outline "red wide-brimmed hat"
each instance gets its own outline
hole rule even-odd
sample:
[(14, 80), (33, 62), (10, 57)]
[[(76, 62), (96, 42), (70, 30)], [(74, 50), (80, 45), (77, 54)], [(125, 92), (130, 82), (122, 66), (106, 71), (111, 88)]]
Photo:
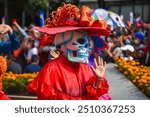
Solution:
[(52, 12), (51, 15), (51, 19), (49, 18), (47, 19), (45, 23), (46, 23), (45, 26), (41, 27), (37, 27), (37, 29), (38, 31), (52, 35), (54, 35), (58, 33), (67, 32), (65, 31), (80, 30), (86, 30), (90, 35), (107, 36), (110, 34), (110, 31), (106, 24), (105, 20), (102, 19), (98, 20), (93, 20), (95, 19), (91, 17), (91, 13), (94, 11), (90, 9), (90, 8), (86, 6), (82, 6), (80, 11), (75, 5), (67, 4), (63, 3), (63, 6), (58, 8), (57, 10)]

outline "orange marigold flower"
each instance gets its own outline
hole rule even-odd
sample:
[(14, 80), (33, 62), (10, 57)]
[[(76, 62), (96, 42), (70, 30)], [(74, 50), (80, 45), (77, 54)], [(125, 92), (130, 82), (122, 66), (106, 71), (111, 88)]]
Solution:
[(5, 59), (1, 56), (0, 57), (0, 74), (3, 74), (7, 69), (7, 63)]
[(134, 83), (137, 81), (134, 79), (133, 82)]
[(148, 90), (150, 90), (150, 87), (148, 87)]
[(0, 57), (0, 92), (2, 89), (2, 75), (7, 69), (7, 63), (3, 57), (1, 55)]
[(124, 75), (128, 75), (128, 72), (126, 71), (124, 71)]

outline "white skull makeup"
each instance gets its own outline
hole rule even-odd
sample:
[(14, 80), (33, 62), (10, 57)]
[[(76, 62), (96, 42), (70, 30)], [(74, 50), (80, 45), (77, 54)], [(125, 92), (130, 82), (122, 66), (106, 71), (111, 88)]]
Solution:
[[(55, 43), (57, 46), (57, 44), (60, 45), (60, 43), (63, 44), (61, 43), (62, 41), (64, 45), (67, 50), (66, 54), (66, 58), (67, 57), (69, 61), (83, 63), (88, 63), (89, 51), (90, 51), (92, 47), (89, 46), (93, 44), (90, 44), (91, 37), (89, 36), (88, 36), (82, 32), (82, 33), (78, 31), (69, 31), (67, 32), (66, 32), (59, 34), (56, 35)], [(56, 40), (60, 40), (58, 41), (60, 42), (56, 41)], [(58, 38), (59, 36), (59, 39)]]

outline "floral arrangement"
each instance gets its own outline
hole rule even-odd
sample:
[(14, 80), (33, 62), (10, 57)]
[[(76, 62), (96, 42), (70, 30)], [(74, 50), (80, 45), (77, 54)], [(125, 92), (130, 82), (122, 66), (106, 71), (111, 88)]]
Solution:
[(116, 66), (119, 71), (121, 72), (130, 80), (144, 93), (149, 97), (150, 97), (150, 67), (144, 66), (139, 64), (141, 63), (134, 61), (126, 61), (121, 58), (116, 58), (118, 59), (115, 59), (117, 66)]
[(27, 93), (26, 91), (26, 87), (28, 83), (29, 82), (33, 80), (34, 80), (34, 79), (37, 75), (39, 73), (31, 73), (33, 74), (29, 73), (19, 74), (14, 74), (11, 72), (7, 72), (2, 75), (3, 81), (3, 90), (8, 94), (22, 94)]
[(78, 9), (77, 6), (69, 4), (62, 3), (63, 6), (58, 8), (55, 12), (54, 10), (51, 14), (50, 13), (51, 19), (50, 18), (46, 19), (45, 23), (46, 25), (46, 27), (52, 28), (56, 27), (67, 26), (77, 26), (81, 27), (79, 26), (88, 27), (94, 27), (105, 28), (105, 29), (107, 28), (107, 24), (105, 20), (101, 18), (101, 20), (94, 19), (94, 17), (91, 17), (92, 11), (94, 11), (89, 8), (90, 7), (84, 6), (82, 6), (81, 9)]
[(2, 89), (2, 74), (5, 73), (5, 72), (7, 68), (7, 63), (5, 59), (5, 57), (4, 59), (1, 55), (0, 57), (0, 92)]
[(72, 22), (66, 22), (66, 19), (68, 19), (72, 17), (77, 18), (75, 19), (79, 19), (80, 15), (80, 10), (74, 5), (62, 3), (63, 5), (63, 7), (59, 7), (56, 11), (54, 11), (50, 14), (52, 18), (52, 19), (49, 18), (45, 21), (48, 27), (52, 27), (63, 26), (65, 24), (66, 26), (66, 23), (69, 24), (67, 23), (71, 24), (76, 25), (79, 23), (77, 22), (73, 22), (73, 19)]

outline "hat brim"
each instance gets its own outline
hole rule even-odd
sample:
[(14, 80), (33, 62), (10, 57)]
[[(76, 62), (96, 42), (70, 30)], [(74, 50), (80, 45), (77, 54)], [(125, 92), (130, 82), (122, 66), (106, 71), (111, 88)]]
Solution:
[(40, 32), (48, 34), (53, 35), (64, 32), (74, 30), (85, 30), (89, 31), (90, 35), (98, 35), (105, 36), (109, 36), (110, 33), (111, 32), (106, 29), (104, 29), (97, 27), (69, 27), (71, 26), (66, 27), (62, 27), (48, 28), (44, 26), (45, 27), (36, 27), (36, 30), (40, 31)]

